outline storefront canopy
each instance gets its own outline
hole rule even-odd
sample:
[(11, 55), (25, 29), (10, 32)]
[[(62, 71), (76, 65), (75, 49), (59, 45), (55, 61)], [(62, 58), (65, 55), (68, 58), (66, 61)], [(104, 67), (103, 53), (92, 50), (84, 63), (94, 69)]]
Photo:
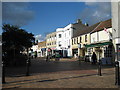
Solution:
[(85, 45), (86, 48), (93, 47), (98, 47), (108, 45), (112, 45), (112, 42), (106, 42), (102, 43), (97, 43), (93, 44)]

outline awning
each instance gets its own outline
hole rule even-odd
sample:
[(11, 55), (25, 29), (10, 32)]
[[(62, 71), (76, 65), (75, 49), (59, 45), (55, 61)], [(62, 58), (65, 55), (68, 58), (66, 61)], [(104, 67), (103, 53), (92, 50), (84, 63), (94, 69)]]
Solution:
[(97, 43), (93, 44), (85, 45), (86, 48), (93, 47), (98, 47), (108, 45), (112, 45), (112, 42), (106, 42), (102, 43)]

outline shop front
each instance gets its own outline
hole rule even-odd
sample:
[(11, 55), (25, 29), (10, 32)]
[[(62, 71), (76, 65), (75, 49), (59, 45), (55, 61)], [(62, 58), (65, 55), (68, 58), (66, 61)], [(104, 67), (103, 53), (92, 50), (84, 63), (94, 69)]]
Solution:
[(102, 64), (113, 64), (113, 54), (114, 54), (113, 50), (113, 46), (112, 42), (104, 42), (102, 43), (98, 43), (86, 45), (85, 46), (87, 49), (88, 53), (90, 57), (90, 61), (92, 61), (91, 58), (93, 52), (95, 52), (97, 56), (97, 61), (101, 60), (102, 62)]
[(76, 49), (72, 49), (72, 56), (75, 58), (79, 57), (78, 56), (78, 48)]

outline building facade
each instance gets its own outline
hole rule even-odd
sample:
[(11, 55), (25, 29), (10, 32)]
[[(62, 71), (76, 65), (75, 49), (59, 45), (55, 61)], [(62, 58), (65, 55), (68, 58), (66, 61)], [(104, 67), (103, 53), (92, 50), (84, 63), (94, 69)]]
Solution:
[(82, 28), (83, 29), (87, 27), (84, 23), (83, 25), (80, 19), (78, 19), (76, 23), (70, 24), (63, 28), (60, 28), (56, 29), (57, 37), (57, 49), (62, 51), (62, 56), (65, 57), (71, 57), (72, 55), (72, 49), (71, 40), (74, 35), (79, 33), (79, 30)]
[(80, 56), (82, 58), (86, 55), (90, 54), (89, 53), (85, 47), (86, 44), (90, 44), (90, 33), (93, 29), (97, 27), (99, 23), (96, 24), (91, 26), (86, 25), (88, 26), (87, 27), (80, 30), (79, 31), (76, 35), (75, 33), (74, 36), (71, 41), (72, 45), (72, 55), (75, 57)]
[(93, 52), (95, 52), (97, 56), (97, 60), (101, 60), (102, 62), (102, 64), (112, 64), (113, 62), (113, 56), (112, 58), (114, 51), (113, 51), (112, 36), (112, 28), (111, 19), (108, 20), (100, 22), (98, 26), (90, 33), (91, 44), (89, 44), (85, 45), (85, 46), (87, 50), (88, 52), (89, 50), (89, 56), (91, 57)]
[(46, 55), (50, 55), (54, 54), (57, 46), (56, 41), (57, 43), (56, 32), (53, 32), (49, 34), (46, 36)]

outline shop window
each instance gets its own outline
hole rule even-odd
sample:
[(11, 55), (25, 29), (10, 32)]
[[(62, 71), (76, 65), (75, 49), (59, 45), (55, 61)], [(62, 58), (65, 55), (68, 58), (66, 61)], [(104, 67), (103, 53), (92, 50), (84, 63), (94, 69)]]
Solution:
[(111, 45), (109, 46), (104, 48), (104, 56), (107, 57), (112, 57), (112, 46)]

